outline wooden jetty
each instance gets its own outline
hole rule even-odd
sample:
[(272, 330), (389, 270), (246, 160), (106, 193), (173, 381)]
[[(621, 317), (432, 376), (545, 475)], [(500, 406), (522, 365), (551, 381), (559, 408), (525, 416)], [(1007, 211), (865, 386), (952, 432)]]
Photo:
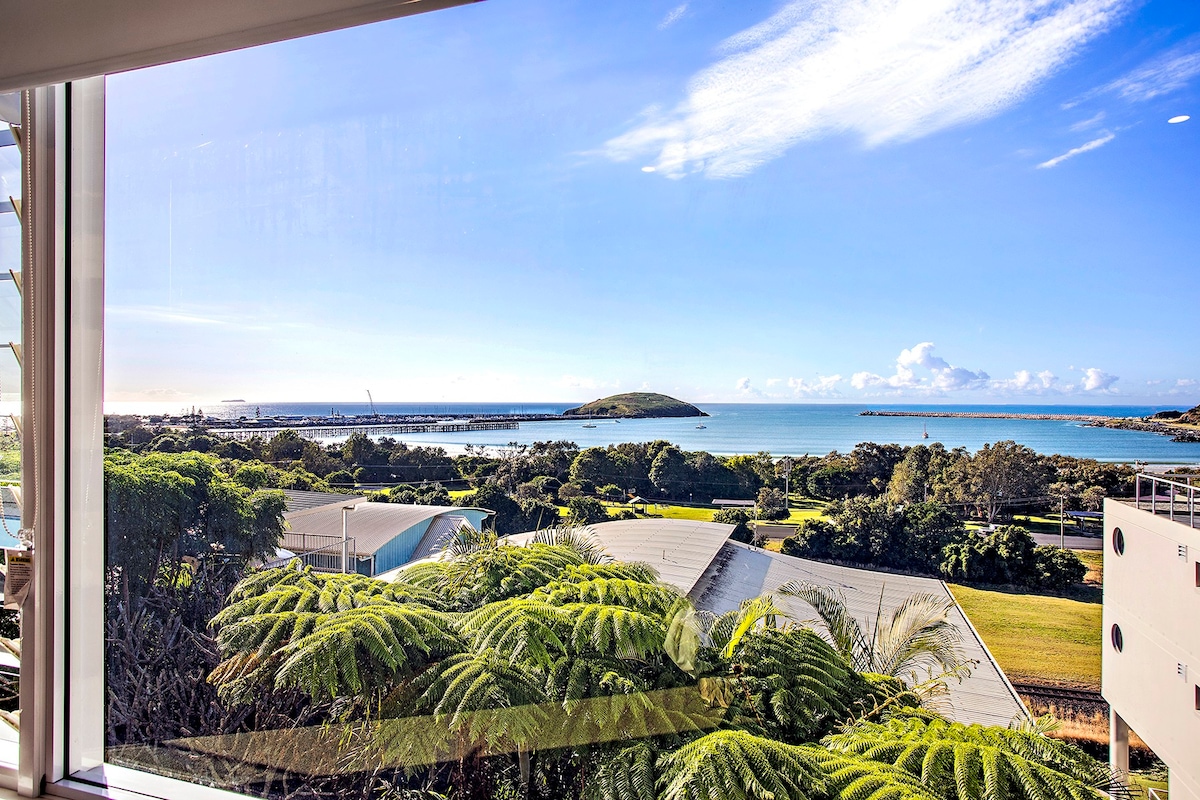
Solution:
[(370, 436), (449, 432), (465, 432), (495, 430), (519, 430), (519, 423), (514, 421), (471, 421), (458, 423), (367, 423), (348, 425), (305, 425), (262, 427), (246, 427), (228, 428), (212, 427), (208, 429), (209, 434), (245, 441), (256, 436), (267, 438), (284, 431), (293, 431), (303, 439), (317, 440), (360, 433)]

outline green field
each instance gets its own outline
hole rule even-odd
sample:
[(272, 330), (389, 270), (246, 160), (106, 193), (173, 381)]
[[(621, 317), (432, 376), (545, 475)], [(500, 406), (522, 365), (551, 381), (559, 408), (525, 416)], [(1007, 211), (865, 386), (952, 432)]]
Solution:
[(1014, 681), (1051, 682), (1073, 685), (1079, 688), (1098, 689), (1100, 684), (1101, 640), (1101, 605), (1058, 597), (982, 590), (959, 585), (947, 584), (1004, 672)]

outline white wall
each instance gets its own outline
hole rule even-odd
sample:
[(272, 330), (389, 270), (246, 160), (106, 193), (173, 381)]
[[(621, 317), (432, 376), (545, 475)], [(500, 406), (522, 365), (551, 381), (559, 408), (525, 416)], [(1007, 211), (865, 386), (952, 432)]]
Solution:
[[(1197, 564), (1200, 560), (1200, 531), (1113, 500), (1105, 500), (1105, 518), (1102, 693), (1113, 708), (1171, 769), (1171, 800), (1200, 800), (1200, 711), (1196, 710), (1196, 687), (1200, 685), (1200, 589), (1197, 585)], [(1124, 643), (1121, 653), (1114, 648), (1110, 634), (1115, 623), (1121, 627)], [(1113, 532), (1118, 527), (1123, 532), (1125, 545), (1123, 556), (1114, 551)]]

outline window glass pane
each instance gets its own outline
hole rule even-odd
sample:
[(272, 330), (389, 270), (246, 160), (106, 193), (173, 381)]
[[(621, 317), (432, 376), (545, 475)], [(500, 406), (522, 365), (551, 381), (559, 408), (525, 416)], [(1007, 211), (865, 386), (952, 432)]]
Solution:
[[(21, 342), (21, 311), (20, 296), (10, 271), (21, 272), (21, 228), (13, 200), (19, 204), (22, 198), (21, 155), (7, 122), (0, 117), (0, 548), (19, 548), (20, 510), (17, 500), (21, 478), (20, 459), (20, 443), (11, 415), (21, 413), (20, 366), (10, 344)], [(16, 761), (19, 720), (17, 696), (19, 691), (20, 647), (19, 614), (13, 610), (0, 610), (0, 763), (14, 765)], [(15, 95), (4, 95), (0, 104), (5, 110), (19, 108)]]
[[(1161, 436), (1151, 415), (1176, 399), (1194, 404), (1200, 361), (1154, 374), (1130, 341), (1187, 339), (1187, 319), (1156, 312), (1162, 292), (1128, 276), (1133, 261), (1191, 303), (1196, 283), (1168, 266), (1194, 250), (1196, 201), (1178, 181), (1185, 123), (1167, 123), (1170, 102), (1195, 95), (1188, 77), (1143, 97), (1120, 81), (1195, 47), (1194, 31), (1149, 15), (1120, 19), (1082, 2), (1016, 13), (965, 0), (944, 17), (913, 3), (482, 4), (107, 78), (105, 323), (106, 499), (106, 758), (110, 764), (266, 797), (709, 797), (715, 775), (758, 778), (776, 797), (816, 796), (852, 773), (907, 779), (861, 754), (947, 725), (964, 738), (1030, 713), (970, 624), (1018, 594), (1077, 604), (1081, 629), (1099, 631), (1099, 591), (1080, 556), (1055, 545), (1102, 549), (1094, 530), (1104, 498), (1133, 495), (1134, 458), (1200, 464), (1200, 443)], [(1097, 766), (1030, 727), (1010, 744), (1072, 780)], [(1054, 660), (1062, 680), (1098, 689), (1100, 641)]]

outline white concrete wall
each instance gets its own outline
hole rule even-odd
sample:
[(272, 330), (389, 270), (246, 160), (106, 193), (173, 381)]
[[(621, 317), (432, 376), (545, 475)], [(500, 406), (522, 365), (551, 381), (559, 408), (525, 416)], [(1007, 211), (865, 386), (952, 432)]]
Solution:
[[(1200, 800), (1200, 710), (1196, 709), (1200, 672), (1200, 588), (1197, 583), (1200, 555), (1200, 531), (1112, 500), (1105, 500), (1105, 519), (1102, 693), (1111, 706), (1171, 769), (1171, 800)], [(1111, 633), (1114, 623), (1121, 628), (1125, 645), (1120, 653), (1113, 646)], [(1120, 527), (1125, 543), (1123, 556), (1114, 551), (1113, 530)]]

